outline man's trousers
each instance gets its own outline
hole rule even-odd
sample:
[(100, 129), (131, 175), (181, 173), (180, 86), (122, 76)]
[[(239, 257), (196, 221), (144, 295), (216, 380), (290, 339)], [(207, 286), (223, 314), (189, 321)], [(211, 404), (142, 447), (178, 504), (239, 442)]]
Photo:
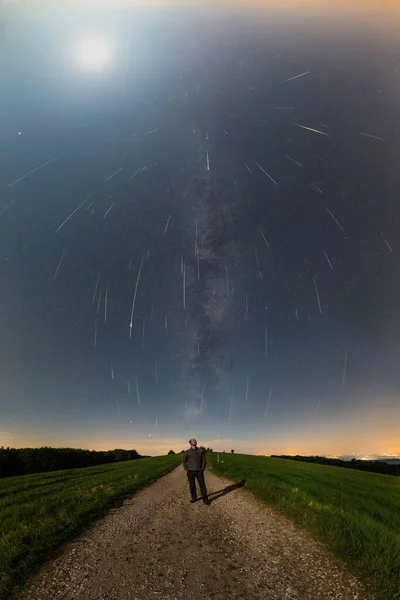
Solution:
[(188, 469), (187, 474), (190, 488), (190, 492), (192, 500), (196, 499), (197, 495), (196, 490), (196, 484), (195, 480), (197, 479), (200, 489), (203, 501), (208, 499), (207, 491), (204, 478), (204, 470), (198, 470), (192, 471)]

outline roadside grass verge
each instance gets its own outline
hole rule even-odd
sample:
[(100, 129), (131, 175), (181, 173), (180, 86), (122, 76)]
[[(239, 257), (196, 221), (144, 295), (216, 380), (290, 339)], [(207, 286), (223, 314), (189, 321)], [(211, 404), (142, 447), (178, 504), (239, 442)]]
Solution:
[(246, 479), (245, 488), (311, 533), (347, 564), (350, 569), (381, 600), (400, 600), (400, 477), (346, 469), (337, 467), (275, 458), (236, 454), (220, 453), (218, 462), (216, 452), (208, 454), (207, 462), (211, 471), (235, 482)]
[(123, 499), (135, 493), (176, 467), (182, 460), (181, 455), (167, 455), (133, 460), (78, 469), (74, 469), (6, 478), (0, 482), (0, 600), (9, 600), (18, 593), (37, 570), (54, 552), (63, 543), (73, 539), (85, 530), (93, 521), (106, 514), (110, 508), (120, 505)]

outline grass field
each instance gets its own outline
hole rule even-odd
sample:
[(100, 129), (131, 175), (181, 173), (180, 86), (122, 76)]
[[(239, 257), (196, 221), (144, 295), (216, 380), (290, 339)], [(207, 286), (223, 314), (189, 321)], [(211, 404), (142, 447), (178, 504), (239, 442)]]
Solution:
[[(219, 454), (220, 463), (216, 453), (208, 453), (208, 469), (235, 482), (246, 479), (246, 489), (308, 530), (346, 561), (349, 567), (383, 600), (400, 600), (400, 478), (396, 477), (303, 462), (246, 455)], [(182, 455), (170, 455), (85, 468), (8, 478), (0, 482), (0, 600), (10, 600), (12, 595), (61, 544), (76, 537), (92, 522), (103, 515), (125, 497), (136, 492), (180, 464)]]
[(0, 481), (0, 600), (8, 600), (39, 566), (64, 542), (74, 538), (96, 519), (105, 514), (110, 507), (115, 506), (126, 496), (134, 493), (177, 466), (181, 460), (181, 455), (171, 455), (109, 464), (80, 469), (75, 469), (7, 478)]
[(215, 452), (207, 457), (209, 470), (236, 482), (246, 478), (246, 489), (309, 531), (345, 561), (352, 571), (382, 600), (400, 600), (400, 478), (391, 476), (289, 460), (245, 455), (219, 454), (220, 463)]

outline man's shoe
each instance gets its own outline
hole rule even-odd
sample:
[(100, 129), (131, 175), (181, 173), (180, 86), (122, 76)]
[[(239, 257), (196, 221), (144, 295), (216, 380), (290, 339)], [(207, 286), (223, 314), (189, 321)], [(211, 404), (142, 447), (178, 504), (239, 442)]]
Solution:
[(193, 499), (191, 499), (190, 502), (193, 503), (197, 501), (197, 498)]
[(210, 505), (211, 503), (209, 499), (205, 499), (204, 501), (203, 499), (203, 503), (206, 505)]

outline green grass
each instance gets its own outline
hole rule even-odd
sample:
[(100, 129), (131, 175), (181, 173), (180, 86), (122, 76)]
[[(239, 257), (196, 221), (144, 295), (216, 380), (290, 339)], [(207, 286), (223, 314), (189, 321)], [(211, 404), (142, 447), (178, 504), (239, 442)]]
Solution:
[(217, 453), (208, 453), (208, 468), (217, 475), (225, 476), (235, 482), (246, 479), (246, 489), (309, 531), (332, 551), (346, 562), (351, 571), (358, 576), (375, 595), (383, 600), (400, 600), (400, 478), (392, 476), (282, 459), (246, 455), (218, 454), (221, 462), (217, 462)]
[(113, 506), (117, 506), (127, 496), (136, 492), (176, 467), (182, 460), (182, 455), (169, 455), (84, 468), (7, 478), (0, 481), (0, 600), (8, 600), (21, 589), (38, 568), (62, 543), (78, 536), (96, 519), (102, 516)]
[[(208, 468), (216, 474), (220, 474), (235, 482), (246, 479), (246, 489), (309, 531), (345, 561), (349, 567), (381, 600), (400, 600), (400, 478), (391, 476), (289, 460), (241, 455), (219, 454), (221, 462), (217, 462), (217, 453), (208, 453)], [(62, 543), (75, 538), (93, 522), (124, 499), (181, 464), (182, 455), (170, 455), (91, 467), (9, 478), (0, 481), (0, 600), (10, 600)]]

